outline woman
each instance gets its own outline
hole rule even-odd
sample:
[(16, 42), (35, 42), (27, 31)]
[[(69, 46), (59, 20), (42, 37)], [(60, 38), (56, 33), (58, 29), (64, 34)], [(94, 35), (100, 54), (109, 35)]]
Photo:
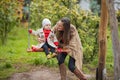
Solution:
[(68, 54), (70, 56), (69, 59), (68, 67), (70, 71), (74, 73), (80, 80), (87, 80), (82, 71), (81, 72), (82, 68), (82, 60), (83, 56), (81, 55), (83, 55), (81, 42), (77, 31), (75, 27), (71, 24), (70, 23), (70, 19), (66, 17), (63, 18), (59, 21), (57, 23), (53, 28), (53, 29), (55, 32), (58, 38), (59, 43), (59, 47), (66, 48), (67, 50), (67, 54), (66, 53), (62, 53), (58, 55), (57, 59), (58, 59), (59, 68), (60, 70), (61, 80), (66, 80), (66, 70), (65, 66), (64, 61), (67, 55)]

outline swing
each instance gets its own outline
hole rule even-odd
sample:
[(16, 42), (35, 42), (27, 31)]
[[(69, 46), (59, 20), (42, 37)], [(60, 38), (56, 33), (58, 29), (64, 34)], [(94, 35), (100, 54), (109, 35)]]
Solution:
[[(27, 52), (44, 52), (43, 48), (35, 49), (35, 50), (32, 50), (32, 48), (30, 48), (30, 33), (28, 32), (28, 49), (27, 49)], [(60, 52), (68, 52), (68, 50), (66, 48), (63, 48), (63, 49), (62, 48), (57, 48), (55, 51), (56, 52), (60, 53)], [(27, 8), (29, 8), (29, 9), (26, 10), (30, 10), (30, 2), (31, 2), (31, 0), (24, 0), (24, 2), (27, 5), (28, 5)], [(28, 21), (28, 23), (29, 23), (30, 20), (29, 15), (27, 19), (28, 19), (27, 21)], [(28, 31), (30, 28), (29, 28), (29, 24), (28, 24)], [(29, 12), (29, 11), (28, 11)], [(30, 14), (29, 14), (30, 15)], [(49, 50), (50, 50), (50, 49)]]

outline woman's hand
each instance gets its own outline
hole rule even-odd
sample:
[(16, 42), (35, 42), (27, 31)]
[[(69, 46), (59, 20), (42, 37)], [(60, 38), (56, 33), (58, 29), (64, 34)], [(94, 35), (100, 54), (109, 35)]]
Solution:
[(52, 29), (52, 31), (57, 31), (57, 26), (55, 25)]
[(54, 36), (52, 35), (51, 34), (50, 39), (53, 43), (54, 41)]
[(45, 42), (45, 39), (41, 38), (38, 38), (38, 42), (43, 43), (41, 42)]
[(68, 53), (70, 52), (70, 49), (66, 48), (65, 49), (63, 48), (64, 51)]
[(56, 49), (56, 52), (64, 52), (69, 53), (70, 51), (70, 49), (64, 48), (60, 48)]

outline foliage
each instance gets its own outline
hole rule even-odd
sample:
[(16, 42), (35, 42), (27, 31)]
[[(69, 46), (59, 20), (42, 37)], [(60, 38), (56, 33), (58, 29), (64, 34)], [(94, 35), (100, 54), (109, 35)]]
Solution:
[[(98, 28), (99, 24), (98, 26), (99, 20), (99, 18), (98, 17), (91, 14), (86, 15), (88, 16), (82, 21), (84, 22), (80, 22), (82, 23), (78, 25), (82, 26), (78, 29), (79, 34), (81, 38), (82, 43), (83, 43), (84, 61), (87, 62), (94, 60), (94, 59), (97, 55), (98, 51)], [(85, 17), (84, 15), (83, 18)]]
[[(56, 22), (56, 21), (65, 16), (67, 16), (71, 18), (71, 22), (77, 27), (83, 46), (84, 54), (84, 61), (86, 62), (93, 61), (87, 64), (90, 64), (88, 65), (85, 64), (83, 65), (86, 73), (87, 72), (89, 73), (91, 70), (93, 73), (93, 69), (97, 67), (96, 66), (98, 62), (98, 58), (96, 58), (96, 55), (98, 51), (97, 38), (98, 26), (99, 18), (98, 16), (93, 14), (93, 13), (82, 11), (79, 8), (79, 6), (73, 4), (76, 4), (76, 1), (72, 3), (73, 2), (69, 3), (69, 7), (67, 1), (71, 1), (69, 0), (33, 0), (33, 1), (30, 6), (30, 11), (31, 9), (30, 15), (31, 23), (30, 21), (31, 27), (32, 28), (36, 29), (40, 27), (41, 27), (41, 22), (44, 17), (46, 17), (50, 18), (54, 26)], [(35, 65), (37, 66), (42, 65), (55, 67), (59, 64), (57, 64), (57, 59), (47, 60), (45, 55), (42, 53), (27, 53), (26, 50), (27, 46), (28, 34), (27, 30), (25, 28), (19, 27), (9, 26), (10, 30), (13, 30), (9, 33), (8, 34), (8, 44), (7, 42), (6, 46), (0, 46), (0, 80), (3, 80), (3, 78), (6, 78), (10, 77), (13, 73), (21, 72), (29, 70), (31, 66)], [(112, 53), (111, 42), (108, 43), (108, 48), (106, 61), (106, 65), (108, 72), (108, 74), (113, 73), (113, 56), (111, 55)], [(0, 15), (2, 14), (1, 10), (4, 10), (2, 4), (3, 6), (2, 2), (6, 2), (7, 4), (7, 1), (9, 2), (10, 0), (2, 0), (0, 2), (1, 5), (0, 6)], [(4, 28), (1, 26), (3, 23), (4, 21), (0, 20), (2, 23), (0, 22), (0, 30)], [(13, 17), (10, 19), (13, 19), (13, 24), (14, 22), (14, 16), (10, 16), (10, 14), (8, 15), (11, 17)], [(31, 45), (33, 40), (31, 38)], [(66, 65), (67, 63), (69, 61), (66, 61)], [(12, 0), (13, 2), (16, 0)], [(11, 21), (10, 25), (12, 23)], [(72, 1), (74, 0), (70, 0)], [(12, 4), (11, 2), (10, 4)], [(71, 3), (71, 7), (70, 5)], [(9, 14), (5, 14), (7, 15)], [(1, 36), (0, 38), (1, 40)], [(67, 58), (66, 60), (68, 60)]]
[[(58, 70), (58, 64), (56, 59), (55, 58), (48, 60), (47, 59), (44, 53), (43, 52), (39, 53), (39, 52), (34, 53), (36, 52), (28, 53), (26, 52), (27, 44), (28, 36), (27, 38), (28, 33), (26, 29), (22, 27), (14, 27), (11, 32), (10, 32), (8, 37), (8, 41), (6, 45), (7, 46), (0, 46), (0, 80), (7, 80), (2, 78), (7, 78), (11, 76), (12, 74), (21, 72), (25, 72), (31, 70), (31, 66), (33, 68), (37, 66), (38, 67), (42, 65), (44, 66), (57, 68)], [(108, 45), (107, 51), (106, 66), (108, 74), (112, 74), (111, 76), (113, 76), (113, 62), (112, 48), (111, 39), (109, 38), (108, 44), (107, 47)], [(83, 64), (83, 68), (84, 72), (90, 74), (90, 73), (92, 74), (96, 71), (92, 71), (95, 70), (98, 63), (98, 58), (96, 58), (91, 62), (90, 62), (87, 64)], [(68, 55), (65, 61), (66, 67), (68, 64), (69, 56), (68, 58)], [(33, 43), (36, 42), (36, 41), (32, 39), (32, 36), (31, 38), (31, 44), (35, 44)], [(90, 55), (88, 54), (84, 53), (87, 55)], [(110, 33), (109, 31), (108, 36)], [(15, 35), (17, 36), (14, 36)]]
[(120, 22), (120, 10), (119, 10), (116, 12), (117, 16), (118, 22)]
[(90, 61), (94, 59), (93, 57), (95, 57), (98, 51), (97, 38), (97, 37), (99, 18), (98, 16), (90, 12), (88, 12), (81, 10), (80, 9), (78, 4), (76, 4), (77, 0), (71, 0), (71, 3), (70, 0), (56, 0), (58, 1), (48, 0), (44, 1), (40, 0), (36, 0), (32, 2), (31, 1), (30, 9), (31, 13), (30, 16), (30, 20), (31, 28), (37, 29), (35, 28), (40, 28), (41, 26), (42, 19), (46, 17), (50, 19), (52, 23), (52, 25), (56, 25), (54, 24), (61, 18), (66, 16), (70, 18), (71, 19), (71, 23), (75, 25), (78, 30), (80, 37), (81, 38), (84, 50), (84, 57), (85, 62), (86, 62)]
[(16, 1), (14, 0), (15, 1), (11, 0), (0, 0), (0, 38), (2, 42), (2, 44), (5, 44), (6, 40), (7, 40), (8, 34), (14, 26), (16, 21), (15, 20), (16, 18), (14, 14), (15, 14)]
[[(92, 12), (95, 13), (100, 14), (100, 6), (101, 2), (100, 4), (101, 0), (96, 0), (98, 1), (94, 0), (91, 0), (91, 2), (90, 7)], [(99, 4), (98, 5), (98, 3), (99, 3)]]

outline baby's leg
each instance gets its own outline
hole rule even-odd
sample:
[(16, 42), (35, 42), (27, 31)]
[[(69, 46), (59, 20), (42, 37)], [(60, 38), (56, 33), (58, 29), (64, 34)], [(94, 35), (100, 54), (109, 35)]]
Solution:
[(57, 55), (55, 52), (55, 48), (51, 46), (49, 46), (50, 50), (52, 53), (52, 57), (56, 57)]
[(47, 55), (49, 54), (49, 50), (47, 45), (45, 43), (42, 47), (45, 52), (46, 56)]

